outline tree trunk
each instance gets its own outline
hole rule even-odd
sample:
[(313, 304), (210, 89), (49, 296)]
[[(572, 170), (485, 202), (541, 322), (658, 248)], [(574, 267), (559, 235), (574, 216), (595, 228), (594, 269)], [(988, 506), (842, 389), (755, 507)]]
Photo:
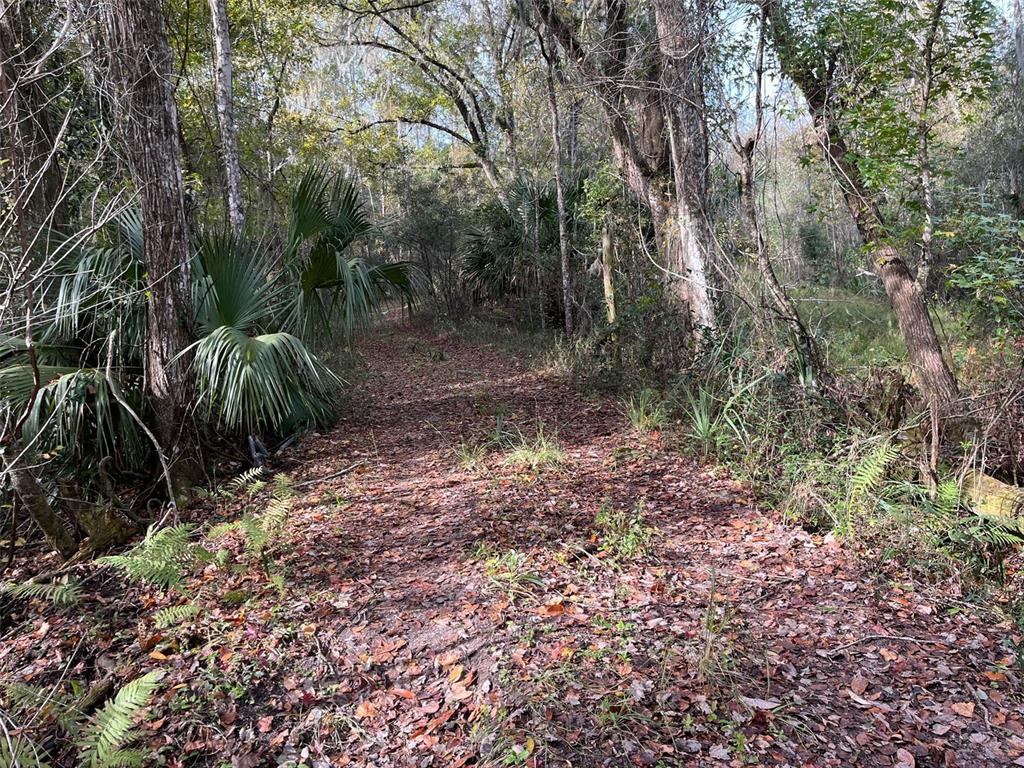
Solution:
[(678, 244), (665, 254), (670, 259), (667, 267), (682, 277), (681, 290), (687, 298), (692, 320), (698, 332), (716, 327), (715, 313), (708, 286), (706, 267), (712, 239), (706, 216), (708, 145), (703, 79), (705, 45), (708, 34), (707, 24), (711, 10), (706, 0), (652, 0), (660, 54), (660, 97), (668, 134), (674, 192), (673, 219), (679, 230)]
[(187, 361), (180, 356), (190, 343), (192, 314), (189, 240), (185, 211), (176, 110), (171, 83), (172, 60), (166, 38), (161, 0), (111, 0), (109, 26), (112, 56), (112, 71), (118, 91), (118, 117), (131, 168), (140, 194), (144, 226), (144, 260), (148, 278), (147, 325), (145, 368), (147, 392), (166, 454), (171, 458), (175, 503), (184, 503), (196, 474), (197, 434), (186, 409), (193, 400), (194, 388)]
[(798, 44), (798, 32), (792, 28), (779, 0), (762, 0), (762, 7), (769, 21), (771, 37), (783, 71), (802, 91), (818, 134), (819, 143), (827, 163), (835, 170), (845, 200), (863, 240), (873, 253), (882, 283), (893, 309), (906, 347), (917, 385), (930, 406), (941, 414), (949, 413), (959, 396), (957, 384), (942, 352), (942, 348), (929, 314), (924, 296), (908, 266), (890, 240), (885, 221), (858, 168), (851, 160), (844, 136), (830, 111), (829, 96), (832, 84), (805, 60)]
[[(533, 0), (534, 8), (572, 62), (595, 89), (605, 111), (615, 154), (630, 192), (650, 210), (662, 267), (671, 291), (686, 304), (697, 337), (716, 324), (705, 267), (712, 242), (705, 211), (707, 154), (707, 139), (703, 76), (706, 24), (710, 11), (705, 0), (652, 0), (658, 29), (659, 47), (654, 60), (645, 62), (645, 68), (659, 73), (659, 78), (641, 82), (628, 77), (630, 31), (625, 0), (609, 0), (604, 39), (599, 47), (605, 63), (600, 68), (594, 58), (585, 51), (574, 32), (559, 15), (550, 0)], [(671, 168), (665, 168), (662, 161), (666, 144)]]
[(66, 223), (66, 206), (61, 203), (65, 185), (56, 150), (57, 137), (53, 129), (53, 111), (58, 103), (44, 85), (51, 78), (47, 75), (53, 51), (50, 31), (42, 31), (34, 14), (38, 11), (36, 4), (20, 0), (0, 0), (0, 112), (6, 124), (3, 139), (12, 141), (7, 153), (17, 160), (9, 172), (20, 176), (16, 181), (21, 193), (15, 204), (22, 206), (33, 240), (44, 238), (51, 227), (59, 227)]
[(214, 79), (216, 98), (216, 106), (221, 142), (221, 152), (224, 164), (227, 193), (228, 218), (231, 229), (236, 235), (240, 234), (244, 226), (244, 206), (240, 164), (233, 112), (233, 91), (231, 43), (226, 4), (226, 0), (209, 0), (212, 24), (214, 55)]
[(566, 210), (564, 172), (560, 118), (555, 87), (554, 64), (554, 45), (549, 36), (546, 48), (550, 48), (545, 54), (547, 66), (546, 83), (551, 123), (555, 173), (556, 201), (559, 235), (561, 278), (564, 313), (564, 330), (567, 338), (574, 334), (572, 278), (570, 258), (571, 252), (568, 218)]
[(779, 318), (788, 325), (800, 353), (813, 372), (817, 381), (823, 384), (829, 381), (830, 377), (816, 341), (803, 321), (796, 306), (777, 277), (760, 225), (760, 218), (756, 203), (754, 157), (757, 142), (752, 138), (740, 145), (741, 169), (741, 200), (744, 218), (749, 226), (749, 237), (755, 250), (757, 267), (765, 288)]
[(602, 229), (601, 244), (601, 266), (603, 281), (603, 288), (607, 319), (609, 324), (613, 324), (616, 319), (616, 305), (614, 285), (614, 226), (610, 213), (606, 213)]
[(30, 516), (39, 527), (52, 547), (65, 559), (69, 558), (77, 552), (78, 544), (66, 526), (54, 512), (45, 493), (34, 476), (24, 467), (10, 467), (10, 475), (13, 488)]
[(1018, 77), (1024, 82), (1024, 12), (1022, 12), (1022, 5), (1021, 0), (1015, 0), (1014, 5), (1014, 15), (1015, 23), (1014, 38)]
[(754, 65), (755, 83), (754, 105), (755, 113), (755, 122), (752, 133), (746, 140), (736, 139), (735, 145), (741, 161), (740, 186), (742, 214), (748, 228), (749, 239), (756, 257), (758, 270), (776, 313), (788, 326), (803, 361), (809, 366), (818, 382), (826, 386), (831, 380), (816, 341), (803, 321), (796, 306), (777, 277), (761, 227), (761, 221), (757, 204), (755, 163), (758, 146), (763, 132), (764, 116), (763, 84), (765, 64), (766, 20), (762, 13), (758, 30), (758, 40)]

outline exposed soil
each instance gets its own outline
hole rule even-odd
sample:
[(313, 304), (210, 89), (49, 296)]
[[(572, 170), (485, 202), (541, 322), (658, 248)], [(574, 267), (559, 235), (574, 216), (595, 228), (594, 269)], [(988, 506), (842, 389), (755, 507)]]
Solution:
[[(83, 604), (61, 610), (39, 601), (12, 607), (0, 647), (0, 679), (47, 685), (94, 680), (109, 672), (122, 681), (159, 666), (169, 673), (142, 729), (165, 765), (459, 766), (468, 765), (605, 766), (1024, 766), (1020, 633), (947, 589), (896, 582), (854, 546), (807, 532), (756, 504), (747, 488), (681, 454), (673, 437), (637, 433), (614, 400), (587, 397), (552, 373), (530, 367), (501, 348), (421, 330), (390, 327), (361, 345), (370, 373), (348, 416), (328, 435), (309, 438), (288, 456), (286, 468), (301, 494), (264, 567), (246, 551), (238, 530), (207, 546), (232, 550), (233, 564), (197, 566), (185, 588), (203, 611), (167, 630), (154, 629), (152, 615), (184, 598), (149, 588), (124, 594), (118, 575), (108, 569), (88, 583)], [(506, 461), (520, 434), (530, 443), (539, 428), (565, 455), (537, 471)], [(206, 513), (227, 520), (266, 503), (267, 491), (256, 499), (211, 500)], [(507, 439), (481, 456), (470, 449), (502, 424)], [(619, 528), (596, 522), (601, 509), (620, 514)]]

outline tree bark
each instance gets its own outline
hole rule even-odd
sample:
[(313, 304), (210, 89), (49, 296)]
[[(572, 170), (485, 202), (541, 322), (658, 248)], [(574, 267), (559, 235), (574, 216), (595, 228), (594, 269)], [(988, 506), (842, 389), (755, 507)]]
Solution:
[(225, 169), (228, 220), (233, 233), (240, 235), (244, 227), (244, 205), (240, 163), (234, 123), (232, 61), (230, 33), (227, 13), (226, 0), (209, 0), (213, 37), (214, 59), (214, 79), (216, 98), (216, 106), (221, 142), (221, 153)]
[(603, 280), (603, 289), (607, 320), (610, 325), (616, 321), (616, 305), (614, 283), (614, 227), (610, 213), (606, 213), (602, 229), (601, 244), (601, 268)]
[(715, 313), (709, 290), (706, 268), (712, 238), (706, 215), (708, 148), (705, 99), (703, 85), (704, 52), (710, 8), (704, 0), (652, 0), (660, 54), (660, 98), (668, 134), (674, 191), (672, 218), (679, 231), (679, 238), (665, 254), (670, 258), (666, 266), (682, 278), (681, 287), (690, 309), (692, 319), (699, 333), (716, 327)]
[(757, 266), (767, 292), (780, 319), (788, 325), (800, 353), (813, 372), (817, 381), (827, 386), (831, 379), (816, 340), (803, 321), (795, 304), (777, 277), (763, 233), (756, 198), (756, 183), (755, 162), (764, 124), (764, 108), (763, 91), (766, 20), (762, 14), (758, 30), (758, 39), (754, 64), (755, 84), (754, 102), (755, 122), (751, 135), (745, 140), (736, 137), (734, 144), (741, 160), (740, 185), (742, 215), (748, 227), (750, 242), (755, 253)]
[(11, 481), (14, 489), (29, 515), (39, 527), (52, 547), (65, 559), (69, 558), (77, 552), (78, 544), (68, 529), (53, 510), (40, 484), (26, 467), (10, 467)]
[(550, 0), (533, 0), (534, 9), (550, 30), (564, 52), (596, 92), (605, 110), (614, 152), (629, 191), (649, 210), (661, 263), (671, 291), (686, 304), (696, 336), (716, 325), (705, 266), (711, 242), (705, 213), (707, 142), (701, 72), (703, 68), (703, 26), (698, 17), (705, 0), (652, 0), (660, 14), (658, 51), (648, 66), (661, 75), (644, 81), (627, 80), (630, 32), (626, 0), (608, 0), (605, 31), (600, 45), (602, 64), (584, 49), (572, 28), (563, 20)]
[(791, 27), (779, 0), (762, 0), (762, 7), (769, 21), (770, 35), (783, 71), (801, 90), (806, 100), (826, 162), (835, 170), (845, 200), (863, 241), (872, 250), (881, 281), (892, 306), (913, 369), (917, 386), (930, 406), (941, 414), (949, 413), (959, 397), (957, 383), (946, 361), (923, 294), (907, 264), (891, 241), (883, 215), (846, 146), (845, 138), (832, 113), (829, 96), (833, 86), (830, 68), (825, 75), (812, 63), (804, 59), (796, 43), (797, 32)]
[(571, 270), (571, 246), (565, 196), (564, 163), (563, 158), (560, 117), (555, 86), (554, 61), (555, 49), (549, 33), (545, 33), (549, 40), (541, 40), (547, 67), (545, 79), (550, 113), (555, 172), (556, 203), (559, 235), (561, 278), (564, 319), (564, 330), (567, 337), (571, 337), (574, 333), (572, 277)]
[(194, 386), (183, 353), (191, 341), (191, 276), (189, 242), (181, 167), (177, 113), (171, 85), (172, 58), (167, 42), (160, 0), (111, 0), (109, 26), (112, 72), (117, 89), (119, 125), (140, 196), (143, 217), (144, 259), (148, 279), (147, 328), (145, 359), (146, 388), (166, 455), (172, 458), (174, 503), (185, 503), (196, 474), (197, 433), (186, 409), (193, 400)]

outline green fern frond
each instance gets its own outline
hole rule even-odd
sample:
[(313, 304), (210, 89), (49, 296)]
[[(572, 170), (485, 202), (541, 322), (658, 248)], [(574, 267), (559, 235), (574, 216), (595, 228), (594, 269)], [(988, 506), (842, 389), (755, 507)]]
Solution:
[(50, 764), (43, 760), (44, 751), (26, 736), (22, 734), (13, 737), (9, 740), (5, 738), (0, 738), (0, 768), (50, 768)]
[(286, 499), (294, 497), (295, 493), (294, 488), (294, 482), (290, 476), (284, 473), (278, 473), (274, 475), (273, 482), (274, 486), (273, 493), (274, 497), (278, 499)]
[(948, 479), (939, 483), (934, 502), (934, 507), (937, 514), (943, 517), (950, 517), (956, 514), (961, 506), (961, 492), (956, 480)]
[(73, 733), (77, 731), (82, 718), (81, 712), (74, 698), (57, 690), (40, 688), (22, 683), (12, 683), (5, 686), (4, 690), (10, 703), (10, 711), (20, 713), (35, 712), (44, 718), (51, 717), (66, 733)]
[(110, 755), (103, 765), (106, 768), (139, 768), (144, 765), (146, 760), (149, 755), (149, 751), (138, 749), (120, 749)]
[(139, 711), (145, 707), (156, 690), (163, 675), (162, 671), (152, 671), (128, 683), (119, 690), (115, 697), (104, 706), (83, 729), (79, 742), (81, 753), (81, 764), (90, 768), (107, 768), (118, 765), (132, 765), (121, 761), (135, 753), (122, 749), (137, 737), (133, 721)]
[(177, 585), (181, 582), (184, 567), (194, 559), (194, 553), (189, 544), (189, 537), (196, 526), (184, 523), (155, 531), (151, 528), (144, 540), (124, 554), (99, 558), (97, 562), (117, 568), (131, 581), (152, 583), (166, 589)]
[[(224, 485), (224, 490), (232, 495), (236, 495), (245, 489), (250, 495), (254, 495), (265, 486), (264, 477), (264, 469), (261, 467), (253, 467), (243, 472)], [(257, 486), (257, 490), (252, 490)]]
[(230, 522), (220, 523), (211, 527), (207, 533), (207, 537), (213, 539), (218, 539), (239, 528), (240, 526), (240, 521), (232, 521)]
[(899, 456), (899, 449), (887, 440), (886, 440), (868, 454), (856, 465), (850, 478), (849, 489), (851, 500), (863, 498), (871, 491), (876, 489), (884, 477), (886, 471), (889, 467)]
[(162, 629), (184, 622), (200, 613), (202, 609), (197, 605), (190, 603), (174, 606), (159, 611), (153, 616), (155, 627)]
[(81, 598), (82, 590), (78, 581), (70, 581), (66, 583), (35, 583), (31, 582), (21, 583), (8, 583), (0, 587), (0, 592), (19, 599), (41, 599), (46, 600), (59, 607), (71, 606), (78, 603)]

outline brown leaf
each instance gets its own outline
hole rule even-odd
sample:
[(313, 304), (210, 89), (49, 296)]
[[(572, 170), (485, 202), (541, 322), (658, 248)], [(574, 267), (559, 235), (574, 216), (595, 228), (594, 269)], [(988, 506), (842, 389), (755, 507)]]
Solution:
[(747, 706), (756, 710), (768, 711), (773, 710), (781, 706), (781, 702), (774, 700), (769, 700), (765, 699), (740, 696), (739, 700)]
[(899, 748), (896, 753), (896, 757), (899, 765), (909, 768), (916, 768), (916, 761), (914, 755), (904, 748)]
[(975, 704), (971, 702), (958, 702), (950, 704), (950, 709), (957, 714), (966, 718), (972, 718), (974, 713)]
[(364, 719), (374, 717), (377, 713), (377, 706), (368, 700), (365, 700), (356, 707), (355, 716), (358, 719)]
[(272, 729), (273, 723), (273, 716), (266, 716), (258, 720), (258, 729), (260, 733), (268, 733)]
[(849, 686), (852, 691), (858, 695), (862, 695), (868, 687), (868, 679), (859, 673), (857, 673), (851, 681)]

